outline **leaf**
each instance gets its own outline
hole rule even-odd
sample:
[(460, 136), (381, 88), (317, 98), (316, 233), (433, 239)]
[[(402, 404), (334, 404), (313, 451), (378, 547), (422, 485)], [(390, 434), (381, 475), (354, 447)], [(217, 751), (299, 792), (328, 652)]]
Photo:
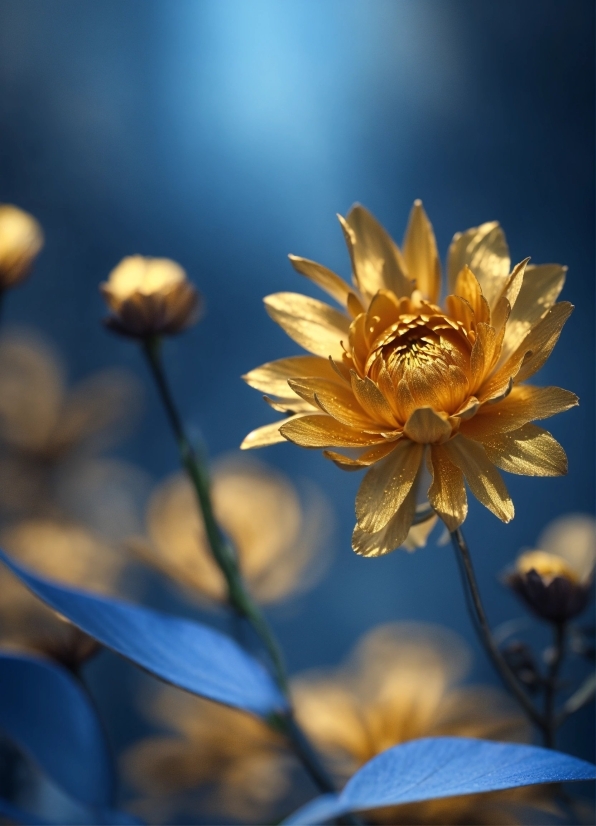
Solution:
[(93, 806), (109, 806), (113, 801), (115, 781), (107, 744), (96, 714), (85, 692), (65, 668), (36, 656), (0, 652), (0, 729), (58, 785), (75, 798)]
[(596, 778), (596, 766), (560, 752), (531, 746), (453, 737), (418, 739), (389, 749), (371, 760), (355, 773), (340, 793), (320, 796), (307, 804), (283, 822), (288, 824), (320, 824), (350, 812), (460, 795), (500, 790), (535, 784), (569, 781), (590, 780)]
[(165, 681), (190, 692), (224, 704), (264, 716), (272, 712), (285, 710), (287, 703), (264, 667), (227, 636), (202, 624), (113, 599), (97, 596), (43, 579), (15, 562), (0, 549), (0, 558), (40, 599), (102, 644)]

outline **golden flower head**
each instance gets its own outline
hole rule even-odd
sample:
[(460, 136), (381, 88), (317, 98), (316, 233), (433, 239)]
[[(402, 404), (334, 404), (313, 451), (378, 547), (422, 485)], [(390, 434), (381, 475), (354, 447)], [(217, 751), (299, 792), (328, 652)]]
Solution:
[(596, 522), (592, 517), (580, 515), (567, 515), (549, 524), (538, 540), (536, 549), (523, 552), (518, 558), (513, 569), (506, 574), (505, 581), (535, 613), (544, 619), (558, 623), (569, 620), (581, 613), (588, 603), (592, 594), (596, 556)]
[[(2, 546), (16, 559), (39, 574), (71, 585), (84, 587), (100, 593), (114, 594), (124, 567), (122, 556), (112, 547), (79, 525), (69, 522), (46, 519), (30, 519), (3, 530), (0, 538)], [(74, 666), (86, 659), (99, 648), (93, 640), (34, 596), (9, 570), (2, 566), (0, 573), (0, 645), (46, 654), (68, 666)]]
[(3, 204), (0, 208), (0, 290), (4, 290), (15, 286), (27, 277), (32, 267), (34, 260), (42, 248), (44, 239), (42, 230), (36, 219), (28, 213), (13, 205)]
[(188, 280), (185, 272), (180, 265), (170, 259), (145, 257), (137, 255), (124, 258), (110, 274), (107, 282), (99, 286), (112, 314), (105, 321), (106, 325), (117, 332), (131, 337), (144, 338), (155, 336), (176, 334), (196, 321), (199, 309), (199, 295), (194, 287)]
[[(298, 719), (322, 754), (326, 757), (340, 783), (346, 780), (363, 764), (386, 749), (413, 739), (438, 736), (460, 736), (502, 740), (524, 741), (530, 736), (527, 724), (501, 692), (487, 687), (465, 687), (461, 684), (469, 669), (469, 653), (461, 640), (446, 629), (423, 624), (396, 623), (376, 628), (362, 639), (346, 663), (337, 670), (296, 679), (292, 685)], [(517, 808), (523, 804), (540, 806), (545, 802), (532, 789), (486, 795), (457, 797), (377, 810), (366, 816), (367, 822), (393, 824), (502, 824), (519, 822)]]
[[(216, 463), (213, 475), (213, 496), (215, 513), (223, 530), (231, 539), (237, 552), (241, 569), (253, 595), (260, 603), (273, 603), (313, 585), (323, 573), (328, 557), (324, 549), (330, 526), (330, 509), (320, 490), (312, 491), (303, 506), (296, 490), (287, 478), (262, 463), (230, 457)], [(157, 487), (151, 499), (147, 512), (148, 541), (138, 540), (129, 542), (132, 552), (198, 597), (205, 596), (214, 601), (225, 601), (227, 591), (223, 575), (212, 557), (192, 486), (185, 475), (178, 473)]]
[(538, 387), (524, 383), (544, 365), (572, 308), (567, 302), (555, 303), (564, 281), (566, 268), (558, 265), (529, 266), (526, 259), (512, 269), (504, 234), (497, 223), (488, 223), (455, 236), (448, 254), (446, 299), (439, 305), (441, 286), (440, 265), (432, 227), (419, 200), (413, 207), (401, 251), (371, 214), (357, 204), (341, 222), (352, 261), (353, 286), (320, 264), (291, 255), (292, 266), (323, 289), (341, 305), (341, 310), (300, 294), (279, 293), (264, 299), (268, 313), (294, 340), (312, 354), (267, 363), (244, 376), (250, 385), (275, 397), (271, 406), (292, 416), (251, 432), (241, 446), (246, 449), (288, 440), (308, 448), (327, 448), (324, 455), (345, 470), (368, 469), (357, 496), (353, 546), (358, 554), (377, 557), (403, 544), (414, 518), (418, 485), (425, 463), (433, 479), (427, 493), (431, 505), (452, 531), (467, 517), (466, 484), (479, 501), (506, 523), (514, 516), (514, 508), (498, 468), (522, 475), (556, 476), (567, 472), (566, 454), (549, 433), (532, 423), (574, 406), (576, 395), (555, 387)]
[[(139, 410), (139, 387), (134, 375), (119, 369), (106, 369), (86, 378), (71, 389), (67, 387), (62, 364), (50, 347), (32, 334), (22, 332), (0, 338), (0, 507), (12, 516), (55, 515), (70, 497), (67, 490), (74, 491), (80, 500), (82, 493), (81, 482), (103, 470), (104, 490), (108, 489), (107, 468), (105, 463), (99, 468), (97, 454), (114, 443), (125, 431)], [(98, 504), (99, 484), (95, 484), (93, 496)], [(113, 523), (113, 514), (103, 521)], [(111, 469), (116, 472), (116, 463), (112, 462)], [(122, 470), (122, 462), (117, 467)]]

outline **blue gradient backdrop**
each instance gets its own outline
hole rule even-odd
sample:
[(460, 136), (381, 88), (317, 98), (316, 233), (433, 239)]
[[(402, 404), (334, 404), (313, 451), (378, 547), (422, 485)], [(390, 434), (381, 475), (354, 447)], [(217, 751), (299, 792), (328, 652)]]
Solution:
[[(179, 259), (206, 298), (207, 316), (199, 326), (166, 346), (167, 363), (185, 420), (204, 434), (213, 457), (238, 445), (247, 431), (272, 418), (261, 397), (242, 383), (239, 375), (260, 363), (298, 350), (265, 315), (261, 297), (277, 290), (308, 290), (286, 260), (289, 251), (318, 260), (347, 276), (348, 262), (335, 212), (345, 213), (355, 200), (365, 203), (400, 240), (412, 201), (422, 197), (444, 254), (453, 232), (495, 218), (504, 225), (515, 262), (530, 254), (536, 263), (555, 261), (570, 265), (564, 296), (577, 307), (539, 381), (566, 386), (581, 395), (581, 407), (552, 420), (552, 430), (568, 451), (570, 471), (565, 479), (507, 478), (519, 515), (506, 527), (474, 503), (466, 527), (493, 624), (522, 613), (495, 577), (523, 545), (531, 545), (547, 520), (571, 511), (592, 512), (594, 495), (594, 157), (593, 4), (587, 1), (489, 0), (285, 0), (0, 0), (0, 200), (16, 203), (36, 214), (46, 230), (47, 244), (32, 279), (8, 298), (6, 320), (38, 326), (65, 351), (73, 378), (104, 365), (123, 363), (147, 379), (139, 353), (130, 342), (108, 335), (98, 323), (105, 310), (96, 287), (122, 256), (136, 252)], [(357, 475), (341, 473), (317, 453), (280, 444), (260, 456), (297, 479), (311, 477), (331, 493), (337, 516), (335, 564), (324, 582), (291, 610), (271, 613), (292, 670), (339, 661), (365, 629), (397, 617), (442, 622), (466, 636), (477, 651), (475, 679), (494, 680), (491, 668), (472, 637), (451, 548), (433, 546), (412, 555), (398, 552), (376, 561), (357, 558), (349, 548)], [(146, 467), (157, 479), (175, 468), (177, 456), (152, 389), (147, 381), (148, 410), (141, 427), (121, 453)], [(104, 707), (113, 715), (118, 691), (133, 680), (127, 667), (110, 658), (97, 672)], [(565, 728), (560, 745), (589, 759), (594, 718), (588, 709)], [(133, 735), (125, 724), (115, 736), (119, 744)]]

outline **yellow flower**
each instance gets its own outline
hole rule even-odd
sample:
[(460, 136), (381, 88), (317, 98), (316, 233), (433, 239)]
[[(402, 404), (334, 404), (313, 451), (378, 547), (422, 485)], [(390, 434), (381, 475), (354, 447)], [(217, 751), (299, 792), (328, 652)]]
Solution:
[[(237, 822), (276, 822), (293, 809), (287, 805), (287, 798), (291, 791), (291, 775), (296, 763), (288, 751), (284, 737), (267, 726), (262, 720), (233, 709), (164, 686), (156, 689), (144, 711), (151, 721), (167, 728), (170, 733), (145, 738), (130, 748), (124, 755), (123, 764), (126, 777), (143, 796), (135, 806), (136, 812), (150, 823), (171, 823), (179, 814), (199, 818), (208, 813), (225, 815)], [(292, 808), (297, 808), (305, 799), (297, 797)]]
[[(381, 627), (365, 637), (346, 666), (332, 673), (300, 676), (292, 680), (292, 692), (300, 720), (341, 785), (365, 762), (391, 746), (419, 737), (453, 735), (505, 740), (526, 740), (529, 728), (500, 691), (486, 688), (459, 686), (469, 666), (469, 654), (456, 636), (441, 628), (405, 623)], [(166, 687), (160, 687), (147, 708), (149, 719), (168, 728), (171, 733), (150, 737), (133, 746), (125, 758), (125, 768), (135, 787), (146, 797), (138, 805), (138, 812), (154, 822), (170, 822), (174, 812), (197, 816), (211, 811), (244, 821), (275, 822), (316, 793), (282, 737), (255, 718)], [(367, 822), (395, 824), (501, 824), (522, 822), (518, 806), (544, 809), (545, 798), (533, 790), (525, 790), (428, 802), (374, 812), (366, 817)]]
[[(329, 532), (330, 512), (322, 493), (316, 489), (303, 508), (295, 488), (284, 476), (258, 462), (229, 458), (216, 464), (213, 476), (213, 496), (215, 513), (223, 530), (231, 539), (238, 554), (241, 569), (253, 595), (260, 603), (273, 603), (314, 584), (322, 573), (328, 557), (323, 551)], [(131, 550), (145, 562), (159, 570), (197, 597), (203, 595), (213, 600), (225, 601), (227, 590), (223, 576), (211, 554), (193, 488), (185, 475), (177, 473), (159, 486), (152, 496), (147, 513), (148, 541), (136, 540), (129, 543)]]
[(353, 547), (360, 555), (375, 556), (389, 552), (405, 541), (414, 517), (418, 484), (425, 462), (432, 477), (427, 498), (451, 531), (463, 522), (468, 512), (464, 481), (480, 502), (506, 523), (514, 517), (513, 504), (497, 468), (524, 475), (554, 476), (567, 473), (566, 453), (548, 432), (531, 423), (575, 406), (578, 397), (566, 390), (524, 384), (546, 362), (573, 307), (566, 302), (555, 303), (565, 278), (565, 268), (558, 265), (529, 266), (526, 259), (511, 270), (505, 236), (497, 223), (488, 223), (455, 236), (448, 254), (446, 300), (438, 306), (441, 284), (440, 267), (433, 230), (420, 202), (415, 202), (401, 251), (366, 209), (357, 204), (341, 222), (352, 261), (353, 287), (318, 263), (291, 256), (293, 267), (331, 295), (341, 306), (341, 310), (300, 294), (280, 293), (265, 298), (266, 310), (285, 332), (313, 355), (286, 358), (260, 366), (243, 377), (250, 385), (273, 396), (272, 407), (294, 415), (251, 432), (242, 443), (245, 449), (288, 440), (308, 448), (331, 448), (324, 455), (346, 471), (370, 467), (357, 494)]
[(27, 277), (35, 259), (43, 245), (43, 233), (39, 224), (33, 216), (13, 205), (0, 205), (0, 290), (4, 290), (15, 286)]
[[(529, 737), (528, 725), (499, 691), (485, 687), (464, 687), (460, 685), (469, 668), (469, 654), (459, 639), (446, 629), (418, 624), (398, 623), (377, 628), (363, 638), (346, 664), (335, 672), (305, 677), (294, 682), (293, 689), (298, 718), (320, 752), (326, 756), (339, 782), (343, 783), (363, 764), (387, 748), (414, 739), (437, 736), (462, 736), (489, 739), (523, 741)], [(521, 822), (520, 806), (542, 806), (544, 801), (533, 789), (510, 792), (451, 798), (377, 810), (366, 816), (367, 822), (393, 824), (500, 824)]]
[[(0, 507), (12, 516), (56, 515), (75, 499), (82, 501), (84, 490), (88, 488), (98, 520), (103, 491), (106, 496), (125, 470), (124, 463), (97, 459), (98, 452), (114, 443), (139, 407), (139, 387), (134, 376), (122, 370), (104, 370), (84, 380), (72, 389), (67, 389), (62, 365), (49, 347), (30, 333), (0, 338)], [(100, 518), (113, 536), (114, 510)]]
[(589, 602), (592, 592), (596, 562), (596, 522), (591, 516), (569, 515), (551, 522), (541, 535), (537, 543), (537, 549), (524, 552), (517, 559), (513, 570), (506, 575), (506, 582), (539, 617), (558, 623), (567, 621), (580, 614)]
[(122, 334), (140, 338), (178, 333), (196, 321), (199, 308), (199, 295), (187, 278), (185, 271), (173, 260), (158, 258), (150, 258), (136, 255), (124, 258), (110, 274), (107, 282), (100, 285), (101, 292), (113, 314), (105, 321), (109, 327)]
[[(124, 566), (122, 555), (111, 546), (82, 527), (73, 523), (46, 519), (32, 519), (3, 530), (0, 536), (1, 544), (14, 558), (40, 574), (66, 583), (106, 594), (114, 593)], [(46, 654), (68, 666), (75, 666), (90, 656), (98, 647), (94, 641), (35, 597), (6, 567), (2, 566), (0, 573), (0, 645)]]

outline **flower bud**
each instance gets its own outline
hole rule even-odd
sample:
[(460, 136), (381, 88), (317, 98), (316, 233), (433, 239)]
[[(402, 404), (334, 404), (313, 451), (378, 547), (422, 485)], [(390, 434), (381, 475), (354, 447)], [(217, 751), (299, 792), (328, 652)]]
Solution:
[(506, 574), (505, 581), (538, 616), (551, 622), (563, 623), (580, 614), (589, 602), (592, 590), (596, 557), (596, 523), (589, 517), (571, 516), (557, 520), (550, 525), (539, 540), (540, 549), (526, 551), (519, 556), (512, 571)]
[(35, 258), (43, 246), (43, 232), (38, 222), (28, 213), (12, 205), (5, 204), (0, 206), (0, 291), (16, 286), (27, 277), (31, 269)]
[(187, 278), (185, 271), (175, 262), (169, 259), (150, 258), (137, 255), (124, 258), (110, 274), (107, 282), (99, 287), (112, 313), (105, 321), (107, 326), (121, 334), (139, 338), (161, 335), (170, 335), (178, 333), (196, 321), (200, 302), (199, 294)]

